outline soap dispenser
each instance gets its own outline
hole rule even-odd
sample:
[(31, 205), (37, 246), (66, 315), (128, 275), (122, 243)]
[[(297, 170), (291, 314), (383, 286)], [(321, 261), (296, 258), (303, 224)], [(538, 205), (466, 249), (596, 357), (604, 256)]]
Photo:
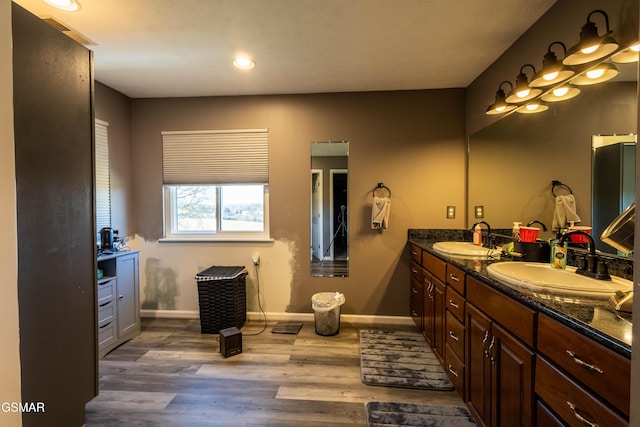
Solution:
[(561, 246), (559, 243), (559, 239), (555, 239), (550, 242), (551, 248), (551, 252), (550, 263), (553, 268), (562, 269), (566, 269), (567, 259), (567, 245), (565, 241)]
[(514, 222), (513, 225), (512, 232), (512, 236), (515, 242), (520, 240), (520, 225), (523, 223), (521, 222)]
[(478, 246), (482, 246), (482, 232), (481, 228), (479, 224), (476, 224), (473, 230), (473, 244)]

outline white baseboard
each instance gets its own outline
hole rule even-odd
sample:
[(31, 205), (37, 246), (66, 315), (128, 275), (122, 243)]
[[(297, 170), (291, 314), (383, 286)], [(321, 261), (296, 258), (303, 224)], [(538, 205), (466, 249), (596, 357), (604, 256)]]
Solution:
[[(341, 322), (350, 324), (367, 325), (396, 325), (409, 326), (414, 324), (413, 319), (408, 316), (391, 316), (369, 315), (357, 315), (341, 314)], [(141, 317), (146, 318), (185, 319), (199, 319), (199, 311), (179, 310), (147, 310), (145, 309), (141, 311)], [(265, 314), (268, 322), (296, 321), (297, 322), (314, 322), (314, 313), (291, 313), (269, 312)], [(250, 321), (263, 321), (263, 315), (259, 312), (247, 312), (247, 319)]]

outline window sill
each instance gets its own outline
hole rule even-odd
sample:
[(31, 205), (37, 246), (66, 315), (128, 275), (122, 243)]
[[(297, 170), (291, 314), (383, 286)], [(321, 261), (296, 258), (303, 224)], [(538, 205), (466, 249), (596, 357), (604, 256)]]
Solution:
[(199, 238), (175, 237), (169, 238), (162, 238), (157, 241), (160, 243), (270, 243), (274, 242), (274, 239), (268, 238), (261, 238), (257, 237), (253, 238), (205, 238), (207, 237)]

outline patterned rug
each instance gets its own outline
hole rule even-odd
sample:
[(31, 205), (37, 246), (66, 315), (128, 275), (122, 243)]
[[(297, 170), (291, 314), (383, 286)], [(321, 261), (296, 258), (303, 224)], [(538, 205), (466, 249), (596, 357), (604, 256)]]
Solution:
[(367, 423), (367, 427), (414, 426), (460, 427), (475, 426), (477, 425), (471, 415), (466, 408), (422, 405), (379, 402), (368, 402), (365, 407)]
[(364, 384), (384, 386), (439, 390), (453, 390), (453, 386), (440, 364), (428, 346), (421, 334), (405, 331), (361, 330), (360, 337), (361, 379)]

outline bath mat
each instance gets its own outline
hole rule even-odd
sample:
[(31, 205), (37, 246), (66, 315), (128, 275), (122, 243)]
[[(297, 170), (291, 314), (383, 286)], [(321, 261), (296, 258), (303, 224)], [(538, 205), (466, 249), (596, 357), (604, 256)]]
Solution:
[(466, 408), (395, 403), (379, 402), (368, 402), (365, 407), (367, 427), (390, 426), (427, 426), (450, 427), (464, 427), (477, 425), (473, 418)]
[(439, 362), (428, 346), (421, 334), (407, 331), (361, 330), (360, 335), (361, 380), (364, 384), (397, 387), (437, 390), (453, 390), (453, 386)]
[(302, 323), (284, 322), (280, 322), (274, 325), (272, 329), (272, 333), (287, 334), (298, 334), (303, 325)]

